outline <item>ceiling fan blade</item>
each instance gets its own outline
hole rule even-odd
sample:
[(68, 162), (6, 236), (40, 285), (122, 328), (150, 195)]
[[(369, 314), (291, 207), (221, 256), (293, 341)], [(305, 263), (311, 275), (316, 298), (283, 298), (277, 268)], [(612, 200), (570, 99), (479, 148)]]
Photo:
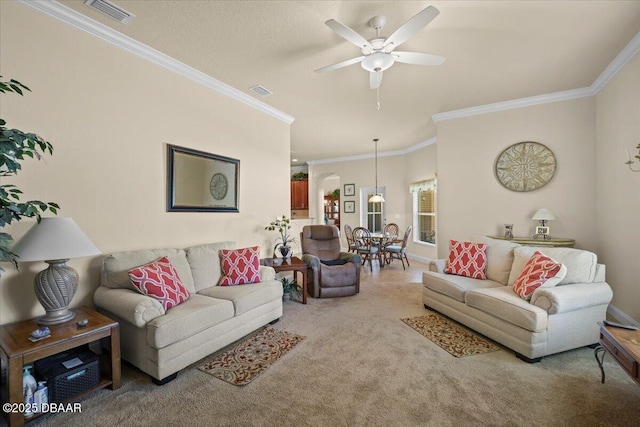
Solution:
[(315, 72), (320, 73), (322, 73), (330, 71), (341, 68), (361, 62), (365, 57), (366, 56), (361, 56), (356, 58), (355, 58), (344, 61), (331, 65), (323, 67), (319, 69), (316, 69)]
[(336, 20), (330, 19), (324, 23), (335, 32), (346, 40), (354, 44), (360, 48), (365, 48), (373, 51), (373, 48), (370, 43), (366, 39), (356, 32), (350, 28)]
[(431, 54), (423, 53), (407, 52), (395, 51), (390, 54), (395, 58), (395, 61), (403, 63), (419, 65), (441, 65), (447, 58), (440, 56)]
[(432, 6), (429, 6), (410, 19), (399, 28), (388, 38), (384, 41), (383, 48), (391, 44), (396, 47), (403, 43), (428, 24), (439, 14), (439, 10)]
[(370, 88), (373, 89), (377, 89), (380, 85), (382, 80), (383, 74), (382, 70), (379, 72), (370, 72)]

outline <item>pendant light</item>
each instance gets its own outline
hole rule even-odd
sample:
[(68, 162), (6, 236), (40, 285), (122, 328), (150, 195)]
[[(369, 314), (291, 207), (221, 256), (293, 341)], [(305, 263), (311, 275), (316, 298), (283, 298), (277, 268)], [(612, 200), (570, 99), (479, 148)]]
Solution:
[(375, 144), (375, 194), (368, 199), (368, 202), (373, 203), (383, 203), (386, 201), (381, 193), (378, 193), (377, 178), (377, 144), (379, 140), (378, 138), (373, 139), (373, 140)]

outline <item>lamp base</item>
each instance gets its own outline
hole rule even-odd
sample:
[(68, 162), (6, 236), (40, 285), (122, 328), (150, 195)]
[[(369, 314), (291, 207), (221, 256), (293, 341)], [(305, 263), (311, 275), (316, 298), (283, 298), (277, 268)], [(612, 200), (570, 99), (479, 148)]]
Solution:
[(76, 313), (66, 308), (62, 309), (53, 311), (47, 311), (46, 314), (37, 320), (37, 324), (46, 326), (49, 325), (54, 325), (66, 322), (71, 320), (76, 317)]
[(49, 267), (36, 275), (34, 283), (34, 289), (37, 299), (46, 311), (46, 315), (37, 320), (39, 325), (53, 325), (66, 322), (74, 318), (75, 313), (67, 309), (72, 300), (76, 292), (79, 279), (77, 271), (66, 265), (67, 259), (60, 260), (47, 260)]

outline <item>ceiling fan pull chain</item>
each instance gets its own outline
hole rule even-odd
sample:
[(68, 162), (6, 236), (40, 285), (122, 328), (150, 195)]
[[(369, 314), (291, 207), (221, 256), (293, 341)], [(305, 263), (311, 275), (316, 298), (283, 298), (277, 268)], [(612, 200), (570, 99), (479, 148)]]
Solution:
[(379, 92), (379, 88), (380, 87), (376, 88), (377, 100), (377, 110), (380, 111), (380, 105)]

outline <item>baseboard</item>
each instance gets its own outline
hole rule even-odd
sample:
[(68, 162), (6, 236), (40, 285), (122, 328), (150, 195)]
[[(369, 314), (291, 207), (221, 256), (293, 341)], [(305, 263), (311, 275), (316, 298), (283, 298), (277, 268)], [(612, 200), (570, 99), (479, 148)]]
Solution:
[(412, 260), (426, 264), (430, 264), (429, 263), (432, 259), (424, 257), (414, 255), (407, 253), (407, 258), (411, 260)]
[(612, 317), (617, 321), (621, 323), (635, 326), (640, 327), (640, 323), (635, 320), (618, 308), (611, 304), (607, 308), (607, 314)]

